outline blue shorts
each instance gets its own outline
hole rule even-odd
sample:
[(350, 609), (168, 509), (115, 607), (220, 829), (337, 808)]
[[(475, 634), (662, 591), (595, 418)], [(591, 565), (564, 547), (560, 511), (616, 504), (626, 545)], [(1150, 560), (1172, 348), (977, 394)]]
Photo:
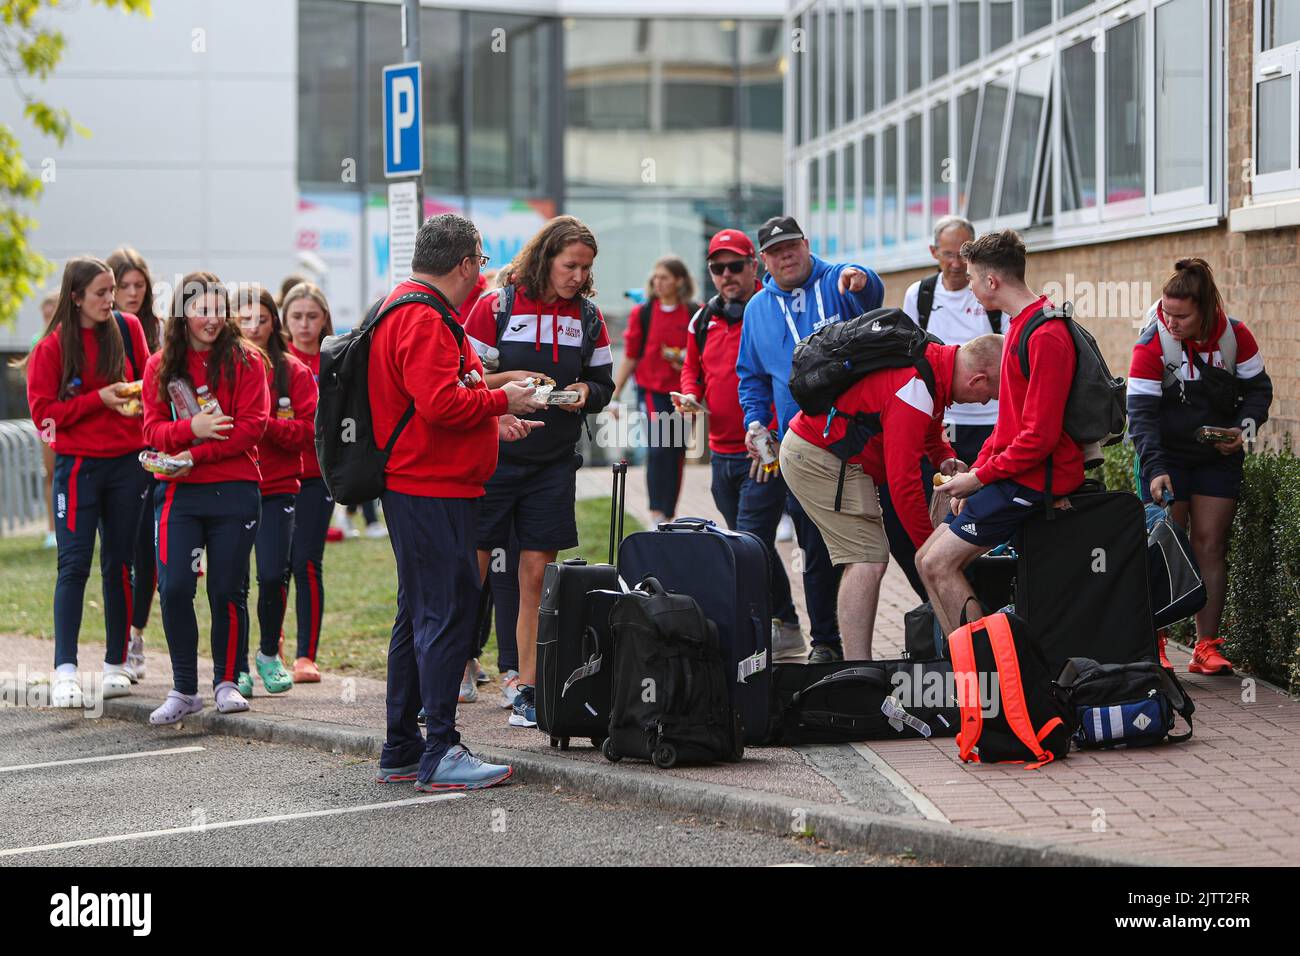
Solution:
[(945, 519), (952, 532), (964, 541), (978, 546), (993, 547), (1010, 540), (1025, 519), (1043, 506), (1044, 493), (1026, 487), (1010, 480), (1000, 480), (984, 487), (966, 499), (966, 504), (959, 515), (949, 514)]
[(509, 547), (512, 525), (520, 549), (532, 551), (558, 551), (578, 546), (579, 542), (575, 514), (576, 488), (576, 472), (583, 460), (581, 455), (576, 454), (558, 461), (540, 464), (516, 463), (501, 458), (495, 472), (485, 486), (485, 495), (480, 501), (477, 518), (477, 546), (481, 551)]
[[(1231, 499), (1239, 499), (1243, 475), (1243, 458), (1235, 456), (1223, 456), (1223, 462), (1178, 462), (1166, 460), (1166, 467), (1173, 486), (1174, 501), (1190, 501), (1191, 496), (1201, 496)], [(1150, 478), (1144, 475), (1140, 495), (1144, 504), (1151, 501)]]

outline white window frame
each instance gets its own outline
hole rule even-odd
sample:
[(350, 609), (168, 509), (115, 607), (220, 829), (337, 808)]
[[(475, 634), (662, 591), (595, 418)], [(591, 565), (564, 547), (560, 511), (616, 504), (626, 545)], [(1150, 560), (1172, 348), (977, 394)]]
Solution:
[(995, 221), (1001, 189), (1002, 173), (1006, 150), (1011, 109), (1014, 102), (1016, 79), (1014, 66), (1006, 64), (999, 64), (986, 69), (979, 79), (980, 92), (969, 161), (966, 173), (966, 202), (959, 214), (970, 219), (969, 209), (975, 168), (975, 157), (978, 152), (982, 125), (988, 87), (996, 82), (1007, 81), (1008, 89), (1007, 103), (1003, 113), (998, 140), (998, 154), (991, 191), (989, 216), (972, 221), (978, 234), (992, 230)]
[[(1094, 224), (1099, 222), (1104, 188), (1100, 180), (1100, 172), (1104, 159), (1104, 139), (1101, 124), (1104, 94), (1103, 62), (1096, 43), (1100, 30), (1100, 20), (1094, 19), (1080, 25), (1077, 30), (1058, 36), (1054, 52), (1054, 74), (1055, 89), (1060, 92), (1053, 118), (1055, 128), (1053, 133), (1056, 176), (1053, 185), (1053, 205), (1055, 222), (1060, 226)], [(1064, 150), (1064, 110), (1065, 89), (1063, 71), (1063, 55), (1064, 51), (1082, 44), (1089, 44), (1093, 50), (1095, 115), (1094, 152), (1095, 201), (1093, 206), (1069, 210), (1063, 209), (1061, 190), (1064, 182), (1065, 161)]]
[[(858, 140), (862, 172), (860, 176), (861, 190), (859, 195), (863, 222), (863, 236), (861, 248), (870, 250), (874, 253), (882, 248), (881, 222), (882, 212), (880, 192), (882, 169), (880, 161), (881, 139), (879, 128), (871, 128), (864, 131)], [(872, 174), (870, 183), (873, 207), (869, 217), (865, 205), (867, 194), (866, 159), (870, 154)]]
[[(1300, 123), (1296, 108), (1300, 101), (1300, 41), (1287, 44), (1265, 51), (1263, 47), (1264, 0), (1254, 0), (1254, 43), (1252, 67), (1250, 149), (1251, 197), (1269, 199), (1284, 198), (1286, 193), (1300, 189), (1300, 138), (1297, 127)], [(1259, 126), (1258, 103), (1259, 88), (1263, 82), (1278, 80), (1289, 76), (1291, 90), (1289, 115), (1291, 123), (1288, 139), (1290, 150), (1289, 168), (1278, 172), (1262, 174), (1258, 172), (1258, 133)]]
[(1102, 82), (1102, 93), (1098, 113), (1102, 164), (1099, 168), (1099, 204), (1103, 221), (1138, 217), (1148, 212), (1148, 200), (1151, 190), (1152, 151), (1150, 138), (1153, 128), (1152, 110), (1154, 65), (1151, 61), (1150, 22), (1143, 22), (1143, 37), (1142, 48), (1144, 60), (1140, 93), (1144, 109), (1143, 131), (1144, 143), (1143, 171), (1144, 179), (1142, 196), (1111, 202), (1107, 201), (1109, 190), (1105, 148), (1106, 142), (1106, 118), (1110, 103), (1105, 87), (1105, 59), (1109, 54), (1109, 30), (1144, 19), (1149, 11), (1145, 0), (1135, 0), (1102, 14), (1100, 24), (1103, 38), (1102, 57), (1099, 72)]
[(1005, 120), (1003, 143), (993, 207), (993, 222), (997, 228), (1011, 227), (1020, 230), (1028, 228), (1035, 216), (1037, 195), (1043, 172), (1043, 150), (1045, 139), (1049, 131), (1049, 111), (1053, 106), (1054, 78), (1050, 60), (1048, 64), (1048, 83), (1044, 104), (1039, 115), (1030, 175), (1029, 198), (1025, 211), (1012, 214), (1003, 214), (1000, 208), (1007, 162), (1009, 141), (1016, 102), (1025, 70), (1051, 56), (1053, 46), (1048, 42), (1019, 55), (1017, 60), (1015, 78)]
[(1158, 184), (1156, 174), (1157, 151), (1156, 128), (1158, 98), (1155, 83), (1156, 15), (1159, 8), (1177, 0), (1152, 0), (1147, 48), (1150, 52), (1152, 85), (1148, 127), (1149, 133), (1148, 166), (1150, 182), (1148, 193), (1151, 198), (1151, 210), (1157, 212), (1175, 209), (1209, 202), (1210, 184), (1214, 166), (1210, 148), (1214, 108), (1214, 99), (1212, 87), (1213, 59), (1210, 48), (1214, 37), (1209, 0), (1199, 0), (1201, 21), (1206, 28), (1202, 96), (1204, 109), (1201, 140), (1202, 152), (1202, 185), (1162, 193), (1157, 192)]
[[(929, 209), (929, 158), (930, 152), (928, 111), (922, 103), (916, 108), (909, 110), (901, 116), (899, 121), (901, 154), (904, 160), (900, 167), (900, 179), (902, 203), (900, 245), (911, 244), (924, 239), (928, 233)], [(907, 155), (907, 126), (914, 118), (920, 124), (921, 154), (919, 158), (921, 184), (921, 204), (923, 223), (918, 237), (908, 236), (908, 204), (907, 171), (913, 167), (913, 158)]]

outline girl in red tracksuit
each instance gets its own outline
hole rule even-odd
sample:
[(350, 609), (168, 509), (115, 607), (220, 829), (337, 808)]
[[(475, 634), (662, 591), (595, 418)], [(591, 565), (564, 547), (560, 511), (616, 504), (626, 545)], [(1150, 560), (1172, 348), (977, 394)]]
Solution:
[(127, 637), (133, 601), (132, 561), (140, 497), (148, 483), (136, 457), (145, 444), (133, 398), (119, 395), (120, 384), (139, 380), (149, 350), (138, 318), (113, 311), (114, 276), (107, 264), (97, 259), (79, 257), (67, 261), (55, 313), (26, 361), (29, 401), (33, 422), (56, 453), (53, 489), (55, 502), (58, 569), (54, 599), (55, 665), (51, 702), (56, 706), (81, 707), (84, 701), (77, 673), (77, 649), (85, 587), (99, 528), (106, 642), (102, 698), (127, 694), (134, 676), (127, 667)]
[[(627, 378), (635, 373), (641, 408), (652, 422), (663, 422), (666, 416), (677, 416), (670, 394), (678, 389), (687, 346), (687, 327), (697, 307), (693, 301), (694, 283), (681, 257), (670, 255), (657, 260), (648, 284), (645, 303), (632, 310), (624, 338), (624, 358), (615, 377), (615, 397), (619, 395)], [(685, 451), (684, 426), (679, 419), (673, 427), (653, 429), (651, 434), (683, 438), (664, 446), (652, 440), (646, 452), (646, 475), (652, 523), (674, 518), (680, 490)]]
[[(293, 680), (281, 661), (280, 649), (291, 567), (290, 556), (294, 528), (295, 500), (300, 490), (304, 455), (314, 456), (314, 418), (318, 396), (312, 374), (300, 360), (289, 354), (284, 343), (278, 309), (268, 289), (241, 291), (236, 312), (245, 338), (268, 353), (270, 364), (267, 371), (271, 408), (266, 431), (257, 448), (261, 477), (261, 516), (255, 546), (259, 594), (257, 606), (261, 638), (255, 666), (268, 694), (282, 693), (292, 688)], [(246, 644), (241, 649), (240, 691), (253, 691)]]
[[(137, 679), (145, 675), (143, 632), (149, 618), (156, 586), (156, 558), (154, 546), (153, 507), (150, 493), (154, 485), (151, 477), (142, 496), (134, 559), (134, 588), (131, 625), (127, 662)], [(159, 324), (154, 308), (152, 281), (147, 263), (137, 251), (129, 247), (119, 247), (104, 260), (113, 271), (116, 283), (115, 306), (120, 312), (134, 314), (141, 322), (149, 354), (156, 352), (159, 346)], [(147, 356), (142, 355), (140, 361), (141, 375)]]
[[(173, 670), (174, 689), (149, 718), (153, 724), (172, 724), (203, 708), (197, 689), (197, 624), (193, 605), (201, 555), (206, 550), (215, 697), (218, 710), (225, 714), (249, 709), (236, 684), (239, 648), (247, 638), (247, 566), (259, 521), (261, 500), (256, 447), (266, 427), (269, 405), (264, 353), (242, 340), (224, 287), (214, 274), (199, 271), (186, 276), (176, 294), (173, 311), (164, 326), (162, 350), (149, 359), (143, 385), (145, 440), (160, 452), (185, 464), (176, 472), (161, 475), (154, 495), (160, 604)], [(219, 404), (186, 417), (196, 394), (202, 399), (205, 393)]]
[[(334, 503), (325, 484), (313, 449), (303, 454), (301, 489), (297, 496), (291, 555), (292, 572), (296, 588), (297, 648), (293, 671), (294, 683), (319, 682), (320, 677), (316, 662), (324, 601), (323, 568), (324, 547)], [(334, 331), (329, 308), (321, 289), (304, 281), (292, 287), (283, 297), (281, 311), (286, 329), (289, 353), (308, 367), (315, 383), (319, 375), (321, 342)]]

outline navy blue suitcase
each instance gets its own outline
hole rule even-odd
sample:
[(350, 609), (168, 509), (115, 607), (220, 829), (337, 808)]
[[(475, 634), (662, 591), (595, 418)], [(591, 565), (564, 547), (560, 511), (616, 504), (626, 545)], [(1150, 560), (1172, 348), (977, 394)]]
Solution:
[(725, 530), (706, 518), (681, 518), (660, 525), (657, 531), (633, 533), (624, 540), (618, 551), (619, 576), (630, 586), (653, 574), (666, 590), (688, 595), (698, 602), (706, 617), (716, 623), (733, 708), (741, 714), (745, 744), (760, 744), (768, 734), (770, 701), (771, 575), (768, 552), (760, 539), (751, 533)]

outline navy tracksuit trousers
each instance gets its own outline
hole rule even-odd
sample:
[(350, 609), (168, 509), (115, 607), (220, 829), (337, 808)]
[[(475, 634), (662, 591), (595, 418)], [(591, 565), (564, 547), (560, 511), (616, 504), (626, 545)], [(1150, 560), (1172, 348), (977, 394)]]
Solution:
[[(664, 514), (669, 519), (675, 517), (684, 467), (686, 424), (674, 409), (670, 395), (638, 387), (642, 410), (648, 415), (647, 425), (646, 478), (650, 510)], [(670, 414), (674, 420), (671, 425), (655, 426), (656, 416), (663, 422)], [(661, 445), (649, 436), (659, 436), (665, 444)]]
[[(260, 637), (259, 652), (269, 658), (277, 654), (287, 605), (287, 592), (291, 569), (290, 558), (295, 516), (295, 495), (285, 493), (262, 497), (260, 518), (255, 539), (255, 564), (258, 589), (257, 609)], [(251, 637), (245, 632), (245, 639), (241, 645), (239, 659), (239, 671), (250, 673), (248, 647)]]
[[(481, 590), (476, 549), (476, 499), (435, 498), (415, 496), (387, 490), (381, 499), (396, 560), (398, 582), (397, 611), (390, 640), (387, 683), (387, 733), (379, 764), (388, 769), (419, 763), (418, 780), (431, 780), (445, 752), (461, 740), (455, 726), (458, 691), (466, 661), (472, 656)], [(426, 737), (422, 738), (416, 717), (422, 706), (426, 713)]]
[(296, 502), (291, 553), (292, 575), (295, 581), (297, 632), (297, 656), (316, 660), (324, 605), (323, 562), (326, 537), (335, 504), (322, 478), (303, 479)]
[(120, 664), (126, 661), (128, 630), (131, 622), (134, 584), (132, 570), (141, 498), (148, 485), (149, 475), (141, 467), (135, 453), (109, 458), (56, 455), (53, 488), (58, 555), (54, 602), (55, 665), (76, 664), (86, 582), (90, 571), (97, 529), (100, 535), (100, 562), (103, 590), (107, 663)]
[(211, 615), (211, 650), (214, 667), (214, 685), (237, 680), (241, 647), (246, 646), (249, 623), (247, 604), (248, 561), (259, 523), (261, 496), (256, 482), (242, 481), (196, 484), (159, 481), (154, 493), (157, 527), (158, 588), (163, 622), (173, 669), (174, 689), (185, 694), (197, 694), (197, 665), (198, 631), (194, 605), (201, 553), (207, 551), (206, 587)]
[(152, 494), (156, 480), (149, 476), (142, 490), (140, 511), (134, 557), (134, 585), (131, 627), (142, 631), (148, 622), (156, 588), (156, 557), (154, 549), (154, 510)]

